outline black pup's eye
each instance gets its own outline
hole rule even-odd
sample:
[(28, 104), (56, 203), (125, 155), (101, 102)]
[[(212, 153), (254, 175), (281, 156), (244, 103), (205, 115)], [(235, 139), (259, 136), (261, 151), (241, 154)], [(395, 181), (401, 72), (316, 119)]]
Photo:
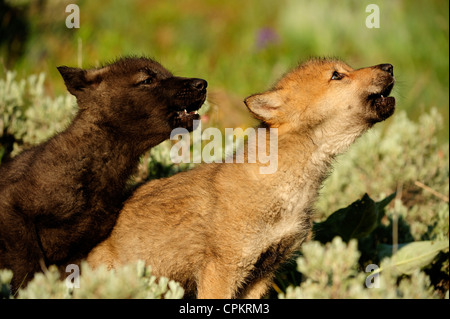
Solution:
[(332, 76), (331, 79), (332, 80), (341, 80), (344, 76), (344, 74), (342, 74), (336, 71), (334, 71)]
[(144, 80), (138, 83), (141, 84), (151, 84), (153, 80), (151, 77), (149, 77)]

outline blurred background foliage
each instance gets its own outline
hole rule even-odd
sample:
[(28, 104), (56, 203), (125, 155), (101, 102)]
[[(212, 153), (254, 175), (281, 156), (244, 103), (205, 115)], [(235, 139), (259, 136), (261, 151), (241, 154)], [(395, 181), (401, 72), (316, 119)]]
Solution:
[[(248, 1), (136, 1), (0, 0), (0, 162), (13, 157), (28, 147), (43, 141), (64, 128), (76, 112), (75, 99), (67, 93), (55, 66), (95, 67), (125, 55), (144, 55), (153, 57), (177, 75), (205, 78), (209, 82), (207, 103), (201, 109), (203, 127), (247, 127), (256, 124), (242, 102), (246, 96), (265, 90), (284, 73), (301, 61), (313, 56), (337, 56), (356, 68), (387, 62), (392, 63), (397, 82), (393, 94), (397, 100), (397, 111), (390, 119), (377, 125), (356, 142), (347, 153), (337, 159), (333, 172), (324, 184), (316, 209), (316, 237), (302, 249), (298, 256), (278, 273), (270, 297), (297, 298), (448, 298), (449, 284), (449, 39), (449, 1), (334, 1), (270, 0)], [(137, 174), (131, 179), (133, 184), (174, 174), (191, 168), (194, 164), (173, 164), (168, 157), (172, 141), (166, 141), (143, 156)], [(382, 274), (381, 289), (364, 289), (365, 267), (369, 264), (382, 265), (384, 259), (393, 263), (408, 261), (408, 272), (399, 274), (386, 268)], [(41, 276), (24, 296), (47, 298), (61, 296), (52, 270), (45, 276)], [(122, 297), (121, 282), (108, 276), (112, 289), (97, 295), (97, 286), (84, 287), (83, 297)], [(70, 3), (78, 3), (80, 10), (80, 29), (67, 29), (65, 8)], [(371, 2), (380, 7), (380, 29), (370, 29), (365, 26), (367, 16), (366, 7)], [(10, 297), (7, 290), (10, 274), (0, 271), (0, 297)], [(139, 292), (140, 287), (129, 294), (137, 298), (161, 296)], [(148, 283), (146, 277), (136, 281), (136, 288)], [(411, 259), (408, 251), (416, 252), (419, 246), (422, 252)], [(132, 275), (125, 269), (121, 281)], [(45, 287), (45, 292), (39, 291), (32, 287)], [(360, 223), (354, 223), (355, 216), (362, 218)], [(381, 201), (384, 209), (374, 209)], [(91, 276), (107, 276), (104, 271)], [(445, 248), (434, 249), (436, 243)]]

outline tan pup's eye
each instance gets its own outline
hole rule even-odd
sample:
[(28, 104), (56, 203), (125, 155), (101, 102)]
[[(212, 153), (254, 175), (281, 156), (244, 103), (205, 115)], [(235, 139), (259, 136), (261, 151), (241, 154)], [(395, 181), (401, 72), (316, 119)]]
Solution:
[(341, 80), (345, 75), (340, 73), (336, 71), (334, 71), (332, 76), (331, 79), (332, 80)]

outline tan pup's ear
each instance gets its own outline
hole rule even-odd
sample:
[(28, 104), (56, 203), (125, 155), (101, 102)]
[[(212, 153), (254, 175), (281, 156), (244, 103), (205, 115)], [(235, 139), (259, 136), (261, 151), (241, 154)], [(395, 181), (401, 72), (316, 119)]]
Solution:
[(270, 91), (259, 94), (257, 94), (247, 97), (244, 101), (247, 107), (255, 116), (257, 118), (264, 121), (269, 121), (276, 116), (278, 108), (282, 105), (282, 101), (280, 95), (278, 91), (274, 90), (275, 91)]

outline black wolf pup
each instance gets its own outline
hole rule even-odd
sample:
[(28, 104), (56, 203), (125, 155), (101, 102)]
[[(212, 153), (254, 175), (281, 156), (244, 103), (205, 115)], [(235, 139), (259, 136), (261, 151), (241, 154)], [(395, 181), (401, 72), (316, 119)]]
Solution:
[(45, 142), (26, 151), (0, 167), (0, 269), (7, 268), (13, 271), (12, 288), (13, 292), (31, 280), (34, 273), (53, 263), (63, 269), (67, 264), (78, 262), (97, 244), (108, 236), (114, 225), (123, 202), (127, 180), (139, 162), (139, 158), (145, 151), (167, 139), (174, 128), (181, 127), (193, 130), (193, 120), (199, 118), (197, 111), (205, 101), (207, 82), (201, 79), (175, 77), (158, 63), (148, 58), (122, 58), (101, 68), (87, 70), (63, 66), (58, 68), (70, 93), (76, 96), (79, 109), (74, 119), (66, 130)]

